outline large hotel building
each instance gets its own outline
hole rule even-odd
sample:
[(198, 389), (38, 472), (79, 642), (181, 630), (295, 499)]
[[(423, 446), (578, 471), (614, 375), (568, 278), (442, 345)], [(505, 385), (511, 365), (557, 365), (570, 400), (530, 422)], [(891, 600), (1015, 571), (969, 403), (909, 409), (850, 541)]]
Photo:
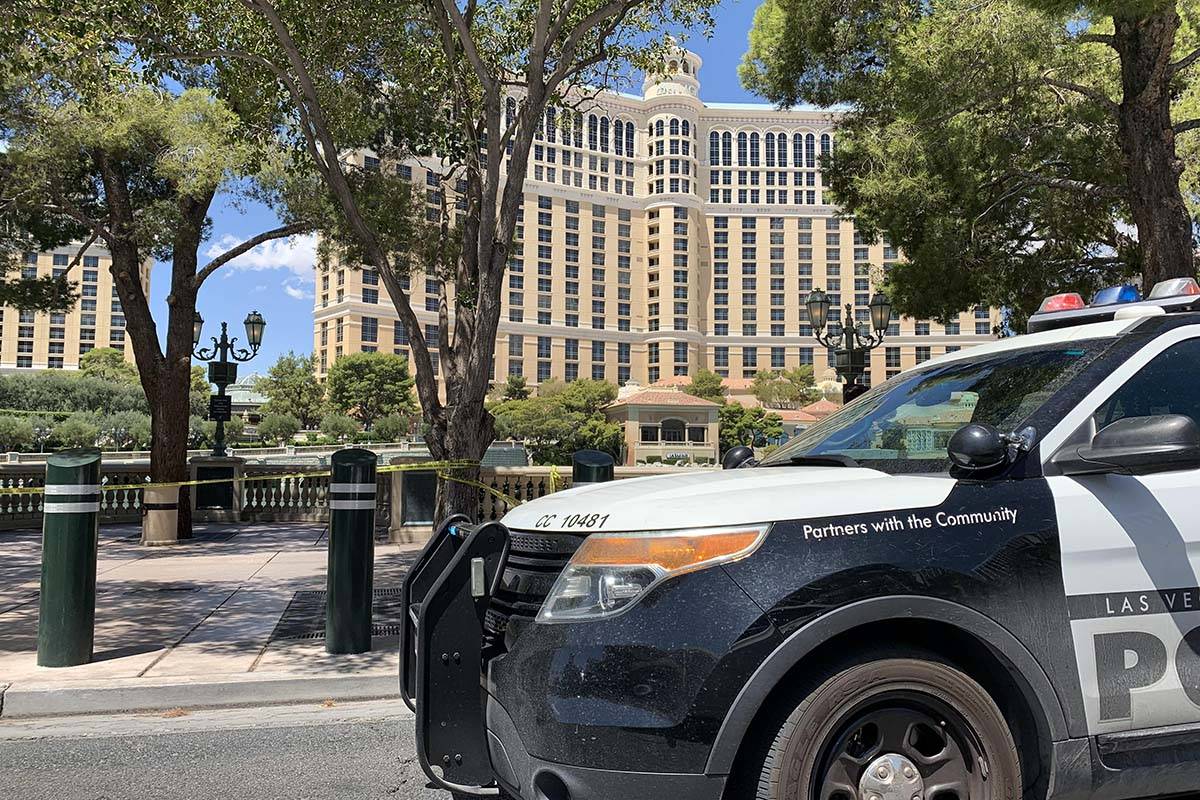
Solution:
[[(52, 369), (77, 370), (81, 356), (94, 348), (110, 347), (124, 352), (127, 361), (134, 363), (133, 348), (126, 343), (125, 318), (110, 272), (111, 256), (105, 248), (94, 244), (86, 249), (78, 265), (72, 268), (67, 278), (78, 285), (79, 297), (71, 309), (55, 312), (35, 312), (0, 306), (0, 372)], [(80, 243), (45, 252), (29, 252), (22, 255), (21, 276), (26, 278), (63, 275), (79, 251)], [(142, 268), (142, 285), (148, 290), (151, 263), (148, 259)]]
[[(548, 379), (590, 378), (648, 384), (708, 368), (731, 378), (749, 378), (759, 371), (811, 364), (819, 378), (831, 365), (832, 355), (816, 341), (803, 304), (809, 290), (823, 288), (838, 308), (849, 302), (859, 321), (869, 321), (868, 304), (876, 279), (898, 256), (886, 242), (868, 241), (828, 202), (819, 165), (822, 155), (834, 148), (837, 113), (817, 110), (780, 111), (765, 105), (709, 104), (699, 100), (699, 56), (683, 52), (662, 77), (647, 78), (642, 97), (604, 92), (565, 125), (562, 112), (551, 109), (531, 153), (514, 257), (510, 260), (493, 379), (521, 374), (533, 385)], [(318, 263), (314, 320), (316, 363), (321, 378), (340, 355), (367, 350), (407, 353), (406, 335), (375, 272), (336, 263)], [(872, 353), (867, 379), (877, 382), (927, 358), (992, 339), (998, 312), (984, 308), (967, 311), (949, 325), (895, 318), (884, 344)], [(395, 169), (425, 187), (432, 214), (444, 191), (435, 159), (383, 166), (370, 154), (357, 155), (364, 169)], [(437, 280), (416, 275), (408, 283), (413, 306), (436, 339)]]

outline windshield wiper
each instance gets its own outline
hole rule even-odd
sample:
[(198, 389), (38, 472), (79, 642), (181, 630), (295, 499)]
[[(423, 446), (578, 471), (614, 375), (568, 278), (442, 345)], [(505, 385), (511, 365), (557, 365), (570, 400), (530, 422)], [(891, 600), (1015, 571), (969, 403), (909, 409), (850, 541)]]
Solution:
[(812, 455), (796, 455), (791, 457), (785, 462), (775, 462), (767, 466), (825, 466), (860, 467), (860, 463), (850, 456), (838, 454), (814, 454)]

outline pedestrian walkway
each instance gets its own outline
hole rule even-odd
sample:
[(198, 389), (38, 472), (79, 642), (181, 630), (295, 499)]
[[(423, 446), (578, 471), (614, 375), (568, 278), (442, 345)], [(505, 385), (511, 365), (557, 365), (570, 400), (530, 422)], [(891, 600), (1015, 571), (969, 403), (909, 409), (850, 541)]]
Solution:
[[(324, 597), (326, 562), (326, 525), (299, 523), (197, 525), (193, 540), (168, 548), (139, 547), (139, 527), (130, 525), (104, 526), (100, 538), (94, 656), (91, 664), (65, 668), (43, 668), (36, 665), (41, 547), (39, 531), (0, 532), (0, 692), (7, 683), (11, 701), (17, 689), (49, 691), (120, 687), (134, 692), (140, 686), (232, 684), (281, 687), (288, 680), (311, 678), (372, 678), (375, 686), (394, 685), (397, 666), (400, 585), (420, 546), (375, 542), (375, 601), (373, 649), (365, 654), (330, 656), (324, 650)], [(308, 686), (334, 686), (327, 681), (309, 681)]]

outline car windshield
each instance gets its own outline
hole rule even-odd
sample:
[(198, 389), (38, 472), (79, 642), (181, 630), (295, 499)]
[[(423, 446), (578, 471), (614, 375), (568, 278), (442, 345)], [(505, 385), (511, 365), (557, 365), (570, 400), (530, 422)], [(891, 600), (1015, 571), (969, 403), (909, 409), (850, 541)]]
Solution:
[(948, 469), (947, 444), (954, 432), (970, 422), (988, 423), (1003, 431), (1015, 430), (1098, 354), (1102, 339), (1012, 350), (997, 354), (968, 357), (897, 376), (873, 389), (832, 415), (804, 431), (759, 463), (763, 466), (791, 465), (812, 457), (813, 464), (823, 460), (816, 457), (850, 459), (882, 471), (896, 473), (942, 472)]

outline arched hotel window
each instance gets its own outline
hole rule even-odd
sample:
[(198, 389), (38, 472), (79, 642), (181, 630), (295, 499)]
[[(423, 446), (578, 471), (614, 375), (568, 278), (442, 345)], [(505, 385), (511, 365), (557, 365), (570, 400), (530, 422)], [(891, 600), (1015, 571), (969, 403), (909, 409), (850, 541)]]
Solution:
[(722, 149), (721, 162), (722, 166), (731, 166), (732, 162), (732, 135), (729, 131), (722, 134)]
[(656, 136), (660, 137), (664, 135), (664, 122), (660, 119), (655, 122), (654, 133)]
[(822, 158), (830, 155), (832, 146), (832, 141), (830, 135), (824, 133), (821, 138), (821, 154)]
[(720, 161), (720, 134), (716, 131), (710, 132), (708, 157), (710, 165), (715, 166), (719, 165)]
[(631, 122), (627, 122), (625, 126), (625, 137), (626, 155), (631, 157), (635, 154), (634, 147), (634, 124)]
[(748, 162), (748, 135), (744, 132), (739, 132), (738, 137), (738, 166), (746, 166)]
[(793, 167), (804, 167), (803, 148), (803, 134), (795, 133), (793, 139)]
[(555, 142), (557, 138), (557, 132), (556, 109), (552, 106), (547, 106), (545, 113), (545, 127), (546, 137), (549, 142)]
[(678, 136), (680, 132), (680, 120), (676, 118), (671, 118), (669, 125), (669, 129), (670, 135)]
[(598, 119), (594, 114), (588, 116), (588, 148), (591, 150), (598, 150)]
[(765, 137), (765, 166), (770, 167), (775, 167), (775, 134), (768, 132)]
[(782, 133), (778, 135), (777, 144), (777, 151), (778, 167), (787, 167), (787, 135)]
[(749, 143), (750, 149), (750, 166), (760, 166), (760, 138), (759, 133), (755, 132), (750, 134), (750, 139)]
[(601, 152), (608, 152), (610, 143), (609, 139), (610, 127), (609, 119), (606, 117), (601, 117), (600, 122), (600, 148)]
[(686, 137), (690, 136), (690, 123), (686, 120), (682, 120), (682, 135)]
[(583, 146), (583, 125), (582, 114), (579, 112), (574, 112), (573, 116), (574, 120), (574, 146), (580, 148)]
[(666, 442), (684, 442), (686, 437), (686, 425), (683, 420), (675, 419), (664, 419), (661, 424), (661, 441)]
[(623, 124), (620, 120), (613, 121), (613, 150), (616, 155), (624, 155), (624, 148), (623, 133), (624, 129)]
[(516, 116), (517, 103), (515, 99), (511, 97), (506, 99), (505, 108), (505, 127), (507, 128), (511, 126)]
[(815, 136), (811, 133), (806, 135), (805, 142), (805, 167), (812, 168), (816, 166), (815, 147)]

